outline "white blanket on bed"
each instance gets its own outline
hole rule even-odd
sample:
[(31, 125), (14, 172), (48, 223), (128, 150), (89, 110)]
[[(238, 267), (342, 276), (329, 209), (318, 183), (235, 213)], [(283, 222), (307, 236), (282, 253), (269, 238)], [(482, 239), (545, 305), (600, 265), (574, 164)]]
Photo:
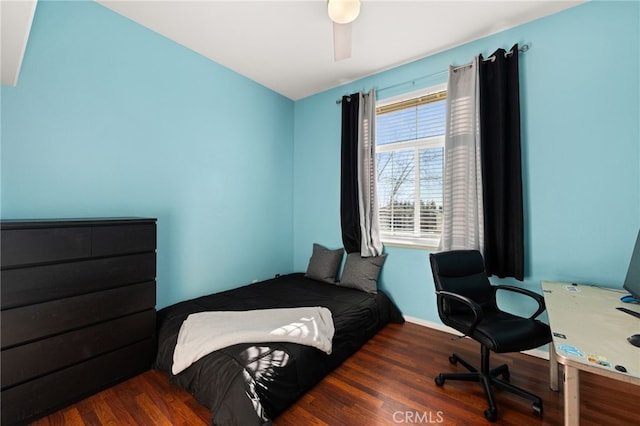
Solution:
[(240, 343), (289, 342), (315, 347), (329, 354), (332, 350), (332, 339), (335, 331), (331, 313), (326, 307), (302, 307), (296, 308), (268, 309), (245, 311), (216, 311), (196, 313), (188, 316), (181, 326), (173, 356), (172, 374), (177, 374), (187, 368), (193, 363), (210, 353), (219, 349)]

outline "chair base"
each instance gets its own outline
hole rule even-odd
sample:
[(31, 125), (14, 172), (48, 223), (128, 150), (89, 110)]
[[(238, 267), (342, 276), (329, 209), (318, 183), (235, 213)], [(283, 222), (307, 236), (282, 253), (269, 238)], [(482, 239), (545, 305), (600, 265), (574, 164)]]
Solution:
[[(510, 377), (508, 366), (504, 364), (492, 369), (489, 367), (489, 360), (490, 350), (482, 345), (481, 352), (482, 367), (480, 371), (455, 353), (449, 357), (449, 361), (453, 364), (461, 363), (470, 373), (441, 373), (435, 379), (436, 385), (443, 386), (446, 380), (475, 381), (483, 384), (489, 408), (483, 412), (486, 419), (493, 422), (497, 419), (497, 408), (493, 393), (493, 387), (507, 391), (532, 401), (532, 409), (536, 415), (542, 416), (543, 412), (543, 406), (541, 398), (518, 387), (514, 386), (507, 382)], [(502, 375), (502, 380), (497, 377)]]

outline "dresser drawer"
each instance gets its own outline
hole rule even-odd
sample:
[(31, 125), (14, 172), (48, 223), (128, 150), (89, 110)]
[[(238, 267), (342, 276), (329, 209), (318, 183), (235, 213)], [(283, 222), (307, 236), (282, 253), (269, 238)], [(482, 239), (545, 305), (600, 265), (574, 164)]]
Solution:
[(22, 424), (53, 411), (116, 383), (140, 373), (149, 369), (153, 358), (154, 344), (152, 338), (142, 341), (70, 367), (2, 391), (2, 398), (1, 411), (2, 424)]
[(85, 359), (94, 357), (151, 337), (155, 334), (155, 310), (151, 309), (146, 311), (130, 315), (52, 337), (2, 351), (1, 355), (2, 389), (4, 389), (57, 370), (68, 367)]
[(155, 251), (156, 247), (156, 225), (154, 221), (153, 223), (133, 224), (110, 226), (97, 226), (93, 228), (92, 239), (92, 256), (96, 257), (117, 254), (122, 254)]
[(1, 250), (0, 261), (2, 269), (23, 265), (52, 262), (73, 259), (87, 258), (91, 256), (91, 227), (55, 227), (54, 228), (32, 229), (4, 229), (0, 232)]
[(156, 275), (156, 257), (155, 252), (58, 264), (5, 270), (1, 272), (0, 302), (2, 310), (96, 291), (146, 281), (153, 280)]
[(12, 309), (1, 311), (1, 345), (3, 349), (19, 344), (47, 337), (70, 330), (98, 323), (155, 307), (155, 281), (139, 284), (73, 297)]

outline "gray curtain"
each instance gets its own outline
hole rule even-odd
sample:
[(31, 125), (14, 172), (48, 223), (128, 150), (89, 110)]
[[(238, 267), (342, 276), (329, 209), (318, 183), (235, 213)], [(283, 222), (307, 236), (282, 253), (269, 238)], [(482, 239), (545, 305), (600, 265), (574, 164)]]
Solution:
[(480, 147), (479, 94), (479, 59), (477, 56), (471, 63), (462, 67), (449, 67), (449, 75), (447, 91), (447, 110), (444, 155), (445, 159), (443, 193), (443, 227), (439, 250), (472, 249), (483, 251), (484, 243), (483, 195)]
[(375, 142), (375, 89), (371, 89), (366, 97), (360, 94), (358, 153), (358, 197), (360, 217), (361, 239), (361, 257), (377, 256), (382, 254), (383, 247), (380, 238), (376, 182), (377, 178), (376, 167)]

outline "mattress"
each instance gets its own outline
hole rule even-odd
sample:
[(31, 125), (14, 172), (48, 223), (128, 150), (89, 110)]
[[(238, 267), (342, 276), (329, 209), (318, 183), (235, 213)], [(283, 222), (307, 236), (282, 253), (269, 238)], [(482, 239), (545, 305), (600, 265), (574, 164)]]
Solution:
[[(210, 409), (212, 425), (266, 425), (358, 349), (389, 322), (404, 322), (401, 312), (382, 290), (374, 294), (306, 278), (303, 273), (295, 273), (178, 303), (160, 310), (157, 315), (158, 349), (155, 367), (168, 373), (171, 382), (186, 389), (193, 394), (197, 401)], [(250, 342), (233, 345), (208, 354), (177, 375), (171, 374), (174, 350), (181, 325), (189, 314), (208, 311), (239, 311), (310, 306), (323, 306), (331, 311), (335, 329), (330, 355), (314, 347), (285, 342), (255, 343)]]

